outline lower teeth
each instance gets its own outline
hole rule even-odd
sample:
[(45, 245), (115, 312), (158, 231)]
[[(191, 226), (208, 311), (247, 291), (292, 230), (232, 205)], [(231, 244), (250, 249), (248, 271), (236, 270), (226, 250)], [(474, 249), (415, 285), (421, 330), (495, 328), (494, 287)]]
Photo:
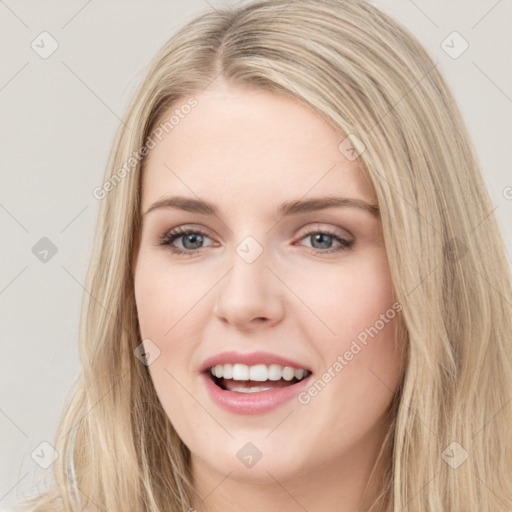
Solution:
[[(244, 393), (252, 393), (259, 392), (276, 389), (280, 389), (274, 386), (270, 387), (266, 386), (253, 386), (249, 387), (239, 386), (235, 386), (230, 389), (227, 388), (222, 381), (224, 379), (213, 377), (215, 384), (222, 389), (226, 391)], [(281, 386), (286, 387), (294, 384), (300, 381), (295, 378), (287, 383), (287, 386)]]
[(251, 393), (269, 390), (274, 388), (265, 387), (261, 387), (241, 388), (234, 387), (229, 391), (234, 392)]

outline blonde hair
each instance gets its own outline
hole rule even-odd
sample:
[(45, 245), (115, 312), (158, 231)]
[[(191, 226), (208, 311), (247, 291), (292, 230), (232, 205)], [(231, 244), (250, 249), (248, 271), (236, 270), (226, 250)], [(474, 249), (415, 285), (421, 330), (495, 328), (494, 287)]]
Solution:
[(80, 333), (81, 375), (57, 432), (55, 444), (60, 456), (53, 465), (54, 487), (30, 503), (30, 510), (188, 511), (195, 491), (191, 478), (189, 452), (175, 432), (159, 402), (146, 367), (133, 354), (141, 341), (133, 290), (133, 258), (139, 244), (141, 183), (145, 148), (160, 125), (171, 129), (170, 108), (186, 104), (219, 77), (233, 84), (262, 88), (292, 97), (314, 108), (334, 129), (365, 145), (359, 157), (377, 195), (395, 296), (403, 308), (399, 336), (407, 343), (403, 375), (394, 399), (394, 421), (388, 439), (391, 449), (386, 482), (381, 497), (386, 512), (501, 511), (512, 509), (512, 407), (511, 280), (504, 247), (481, 174), (478, 159), (453, 96), (432, 59), (409, 31), (372, 5), (360, 0), (262, 0), (234, 8), (226, 7), (199, 14), (166, 43), (153, 60), (117, 134), (105, 174), (105, 185), (95, 193), (101, 204), (84, 297)]

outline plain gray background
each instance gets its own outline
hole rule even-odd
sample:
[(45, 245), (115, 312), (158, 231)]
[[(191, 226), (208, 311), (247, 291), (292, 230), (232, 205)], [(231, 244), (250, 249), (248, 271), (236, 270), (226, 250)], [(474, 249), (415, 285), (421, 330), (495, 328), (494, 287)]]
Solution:
[[(162, 44), (181, 26), (201, 10), (238, 2), (195, 0), (106, 1), (90, 0), (36, 2), (10, 0), (0, 1), (0, 112), (1, 152), (0, 224), (2, 237), (0, 276), (1, 340), (0, 381), (0, 508), (32, 491), (47, 473), (35, 462), (37, 453), (47, 456), (45, 441), (51, 443), (72, 383), (79, 370), (77, 339), (80, 307), (99, 203), (91, 192), (101, 184), (109, 150), (124, 110), (147, 64)], [(511, 166), (512, 76), (510, 61), (512, 1), (508, 0), (446, 1), (377, 0), (373, 3), (404, 23), (428, 49), (454, 91), (480, 157), (484, 175), (510, 256), (512, 252), (512, 180)], [(31, 249), (45, 236), (56, 246), (57, 252), (46, 263), (39, 260)], [(49, 36), (39, 36), (46, 30), (59, 46), (52, 55), (44, 59), (30, 45), (51, 49)], [(452, 32), (457, 31), (470, 46), (455, 59), (465, 43)]]

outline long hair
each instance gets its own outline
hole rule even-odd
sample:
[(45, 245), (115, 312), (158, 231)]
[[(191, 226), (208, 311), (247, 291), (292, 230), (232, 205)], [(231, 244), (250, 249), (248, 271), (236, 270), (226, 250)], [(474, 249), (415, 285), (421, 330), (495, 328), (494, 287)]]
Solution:
[(53, 467), (54, 487), (30, 503), (33, 511), (71, 510), (188, 512), (194, 491), (188, 450), (177, 435), (158, 400), (147, 369), (133, 354), (141, 340), (134, 297), (133, 261), (140, 239), (141, 178), (147, 151), (192, 108), (198, 108), (196, 96), (220, 76), (231, 83), (273, 91), (309, 105), (362, 152), (358, 157), (377, 195), (395, 297), (402, 306), (399, 333), (406, 345), (402, 378), (394, 398), (396, 406), (390, 438), (392, 443), (385, 493), (386, 512), (503, 511), (512, 509), (512, 349), (511, 278), (505, 251), (475, 151), (453, 95), (431, 57), (411, 33), (387, 15), (363, 0), (265, 0), (203, 12), (190, 21), (163, 46), (149, 66), (118, 131), (102, 184), (93, 193), (100, 203), (92, 255), (86, 281), (79, 337), (82, 370), (54, 440), (59, 456)]

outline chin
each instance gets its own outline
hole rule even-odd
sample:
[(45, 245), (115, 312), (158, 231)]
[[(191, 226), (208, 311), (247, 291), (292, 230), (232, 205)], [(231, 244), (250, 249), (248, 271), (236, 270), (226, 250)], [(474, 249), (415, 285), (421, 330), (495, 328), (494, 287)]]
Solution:
[(284, 442), (276, 437), (273, 442), (268, 440), (242, 442), (238, 436), (234, 439), (230, 439), (229, 443), (223, 443), (221, 451), (210, 452), (202, 456), (196, 453), (192, 455), (192, 461), (199, 461), (200, 466), (206, 466), (225, 476), (229, 475), (230, 480), (260, 485), (273, 484), (284, 481), (306, 471), (298, 459), (297, 453), (287, 453), (278, 448)]

